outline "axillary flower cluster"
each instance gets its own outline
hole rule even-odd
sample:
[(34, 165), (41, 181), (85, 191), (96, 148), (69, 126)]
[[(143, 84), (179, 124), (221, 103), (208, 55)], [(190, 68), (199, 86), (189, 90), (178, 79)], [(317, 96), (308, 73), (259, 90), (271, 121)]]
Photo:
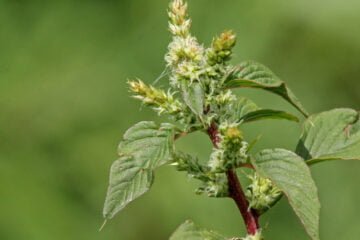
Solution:
[[(218, 130), (216, 136), (219, 141), (214, 148), (209, 160), (206, 164), (202, 164), (192, 156), (178, 152), (174, 158), (174, 163), (179, 171), (187, 171), (191, 177), (201, 180), (203, 184), (196, 192), (206, 194), (211, 197), (224, 197), (229, 195), (229, 191), (225, 172), (230, 169), (234, 169), (249, 162), (248, 151), (249, 144), (244, 139), (240, 127), (242, 123), (236, 119), (232, 120), (229, 116), (233, 115), (232, 110), (238, 99), (231, 91), (222, 87), (224, 81), (233, 68), (229, 63), (236, 40), (236, 36), (232, 30), (225, 31), (213, 39), (211, 46), (206, 49), (190, 32), (191, 20), (188, 16), (186, 3), (181, 0), (174, 0), (170, 5), (168, 12), (169, 18), (169, 29), (172, 35), (172, 40), (168, 47), (168, 52), (165, 56), (166, 65), (169, 75), (170, 88), (166, 91), (146, 84), (140, 80), (129, 81), (130, 89), (135, 95), (134, 97), (141, 100), (144, 104), (151, 107), (160, 114), (167, 114), (180, 124), (183, 132), (187, 133), (196, 130), (207, 131), (212, 125), (216, 125)], [(258, 175), (250, 176), (252, 182), (248, 188), (247, 195), (250, 207), (263, 211), (270, 207), (278, 199), (281, 194), (267, 179), (262, 179)]]

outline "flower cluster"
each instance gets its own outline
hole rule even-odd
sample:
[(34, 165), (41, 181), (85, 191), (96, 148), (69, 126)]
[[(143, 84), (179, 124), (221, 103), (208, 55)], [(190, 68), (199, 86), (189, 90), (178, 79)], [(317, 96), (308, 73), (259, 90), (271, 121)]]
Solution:
[(244, 140), (241, 132), (238, 128), (237, 124), (223, 124), (219, 126), (219, 130), (220, 134), (219, 133), (220, 142), (218, 147), (214, 148), (213, 152), (210, 157), (209, 166), (213, 172), (225, 172), (226, 170), (240, 166), (242, 163), (246, 163), (248, 159), (247, 151), (248, 147), (248, 143)]
[(224, 197), (228, 196), (228, 187), (227, 180), (225, 175), (221, 173), (212, 173), (208, 166), (203, 166), (205, 165), (200, 164), (198, 160), (190, 155), (179, 152), (177, 152), (174, 156), (175, 161), (173, 165), (175, 165), (178, 171), (186, 171), (190, 177), (198, 179), (202, 181), (203, 185), (196, 190), (196, 194), (205, 194), (210, 197)]
[(229, 195), (227, 179), (225, 175), (226, 174), (219, 173), (215, 173), (217, 174), (212, 174), (210, 179), (208, 181), (204, 182), (203, 186), (199, 187), (196, 192), (197, 194), (201, 194), (205, 193), (208, 197), (228, 197)]
[(272, 181), (270, 179), (264, 178), (255, 173), (254, 175), (249, 177), (251, 180), (251, 184), (247, 188), (246, 195), (248, 199), (249, 203), (249, 207), (256, 209), (258, 213), (262, 213), (266, 211), (278, 201), (282, 195), (281, 191), (277, 187), (273, 185)]
[(230, 30), (222, 32), (219, 37), (217, 37), (213, 39), (211, 49), (210, 47), (207, 51), (207, 61), (210, 66), (214, 66), (216, 64), (223, 64), (230, 59), (232, 52), (232, 48), (235, 46), (236, 42), (236, 36), (234, 32)]
[(173, 115), (181, 113), (182, 109), (182, 105), (178, 100), (174, 99), (173, 94), (169, 92), (167, 93), (160, 89), (154, 88), (156, 87), (146, 85), (145, 83), (140, 80), (135, 81), (129, 81), (128, 83), (132, 92), (135, 93), (134, 98), (141, 100), (144, 104), (152, 107), (160, 114), (166, 112)]
[(200, 81), (200, 79), (205, 73), (204, 68), (205, 60), (204, 56), (205, 50), (203, 46), (199, 44), (196, 38), (190, 35), (191, 20), (187, 17), (187, 4), (180, 0), (174, 0), (170, 5), (168, 13), (169, 17), (169, 29), (173, 36), (173, 40), (168, 47), (168, 52), (165, 57), (168, 66), (172, 71), (171, 82), (173, 86), (179, 88), (182, 81), (189, 81), (190, 83), (194, 81)]
[(225, 72), (227, 68), (223, 65), (229, 60), (232, 53), (232, 49), (235, 45), (236, 41), (236, 37), (233, 31), (226, 31), (222, 33), (217, 37), (213, 39), (211, 47), (206, 49), (200, 44), (195, 37), (190, 34), (191, 21), (188, 17), (187, 12), (187, 4), (182, 1), (184, 0), (174, 0), (171, 4), (168, 12), (169, 18), (169, 29), (173, 36), (172, 42), (168, 45), (168, 52), (165, 57), (166, 62), (172, 73), (171, 80), (172, 86), (176, 87), (180, 87), (182, 81), (187, 81), (191, 83), (195, 81), (202, 81), (209, 85), (213, 84), (209, 80), (219, 79)]
[(187, 9), (187, 3), (185, 3), (181, 0), (174, 0), (170, 5), (168, 13), (169, 19), (169, 28), (171, 33), (176, 36), (180, 36), (184, 37), (189, 35), (189, 33), (191, 25), (191, 19), (188, 18)]

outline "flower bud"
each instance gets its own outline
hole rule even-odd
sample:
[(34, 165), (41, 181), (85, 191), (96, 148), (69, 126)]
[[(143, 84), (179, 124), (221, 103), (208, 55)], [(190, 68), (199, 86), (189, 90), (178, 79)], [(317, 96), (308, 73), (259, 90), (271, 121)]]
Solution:
[(222, 33), (217, 37), (213, 39), (212, 46), (207, 51), (207, 60), (208, 64), (212, 66), (216, 64), (220, 64), (225, 62), (229, 60), (232, 53), (232, 48), (235, 46), (236, 42), (236, 36), (234, 32), (230, 30), (229, 30)]
[(235, 46), (236, 41), (236, 37), (235, 33), (231, 30), (227, 30), (220, 34), (220, 36), (214, 39), (212, 45), (213, 49), (217, 51), (230, 50)]
[(197, 189), (196, 192), (198, 194), (205, 194), (209, 197), (217, 197), (217, 198), (230, 196), (229, 195), (227, 179), (225, 175), (226, 174), (218, 173), (212, 176), (211, 180), (206, 181), (203, 186)]
[(242, 132), (238, 128), (236, 124), (227, 124), (225, 123), (219, 126), (219, 137), (221, 140), (219, 144), (218, 148), (214, 148), (213, 152), (210, 157), (208, 165), (212, 172), (224, 172), (229, 169), (234, 168), (247, 161), (248, 159), (247, 150), (248, 152), (248, 144), (245, 140), (244, 142)]
[(227, 129), (226, 128), (225, 137), (232, 140), (239, 140), (237, 139), (241, 140), (243, 136), (240, 130), (236, 127), (231, 127)]

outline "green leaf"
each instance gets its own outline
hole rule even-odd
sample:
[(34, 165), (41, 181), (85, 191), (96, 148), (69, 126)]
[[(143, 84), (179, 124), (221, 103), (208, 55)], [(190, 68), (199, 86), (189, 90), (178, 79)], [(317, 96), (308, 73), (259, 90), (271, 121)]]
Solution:
[(123, 140), (120, 144), (118, 150), (120, 158), (112, 164), (110, 175), (109, 185), (103, 211), (103, 218), (110, 219), (132, 201), (147, 192), (151, 186), (153, 181), (153, 170), (169, 161), (173, 150), (173, 137), (174, 139), (173, 127), (169, 124), (163, 124), (159, 127), (153, 122), (140, 122), (129, 129), (124, 135)]
[(224, 88), (243, 88), (247, 87), (252, 88), (258, 88), (266, 90), (281, 96), (301, 112), (305, 116), (309, 115), (300, 102), (290, 89), (286, 85), (283, 81), (282, 81), (270, 70), (266, 67), (261, 64), (251, 61), (244, 61), (228, 75), (224, 82)]
[(110, 172), (110, 176), (109, 185), (104, 207), (103, 214), (105, 219), (110, 219), (117, 213), (121, 210), (129, 203), (135, 199), (142, 195), (149, 190), (152, 184), (153, 180), (153, 172), (150, 168), (145, 168), (131, 156), (122, 156), (112, 164)]
[(244, 97), (240, 97), (236, 103), (234, 107), (230, 107), (229, 112), (230, 110), (232, 114), (231, 115), (237, 118), (234, 120), (236, 121), (243, 118), (246, 115), (250, 113), (260, 109), (254, 102), (249, 99)]
[(269, 178), (287, 197), (291, 206), (303, 224), (311, 239), (315, 240), (319, 240), (319, 220), (320, 204), (318, 198), (316, 186), (311, 176), (310, 171), (304, 160), (301, 157), (290, 151), (282, 149), (266, 149), (255, 155), (252, 161), (255, 168), (262, 177)]
[(244, 123), (249, 122), (260, 120), (271, 119), (283, 119), (298, 122), (299, 120), (297, 117), (289, 113), (282, 111), (267, 109), (262, 109), (259, 107), (252, 101), (244, 97), (242, 97), (236, 102), (234, 107), (230, 106), (228, 110), (229, 114), (229, 119), (233, 121), (243, 121)]
[(198, 228), (193, 222), (188, 220), (180, 226), (178, 228), (173, 234), (170, 238), (169, 240), (226, 240), (226, 238), (214, 232)]
[(155, 168), (169, 162), (173, 150), (174, 134), (174, 126), (168, 123), (164, 123), (159, 127), (156, 123), (147, 121), (143, 121), (136, 124), (125, 132), (123, 140), (119, 145), (118, 150), (119, 155), (132, 155), (136, 159), (140, 161), (145, 164), (145, 167), (151, 168)]
[(183, 99), (186, 104), (191, 110), (194, 114), (195, 114), (201, 119), (203, 118), (204, 106), (204, 93), (202, 87), (200, 83), (195, 82), (190, 85), (190, 86), (183, 84), (181, 90), (182, 88), (182, 93)]
[(261, 109), (249, 113), (243, 116), (243, 117), (239, 119), (245, 121), (243, 122), (248, 122), (266, 119), (283, 119), (292, 121), (299, 122), (299, 119), (295, 116), (289, 113), (282, 111), (267, 109)]
[(296, 152), (306, 160), (308, 164), (312, 164), (324, 161), (333, 160), (360, 160), (360, 129), (359, 112), (351, 109), (341, 108), (343, 109), (335, 109), (310, 116), (304, 123), (303, 132), (297, 146)]

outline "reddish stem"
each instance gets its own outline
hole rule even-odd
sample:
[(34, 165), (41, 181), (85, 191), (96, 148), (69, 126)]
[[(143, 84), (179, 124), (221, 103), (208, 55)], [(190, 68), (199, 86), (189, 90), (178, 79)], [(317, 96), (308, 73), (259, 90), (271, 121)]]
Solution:
[(246, 226), (248, 234), (255, 235), (257, 231), (259, 228), (258, 217), (259, 217), (253, 209), (249, 208), (249, 205), (241, 186), (240, 182), (237, 176), (235, 171), (229, 169), (226, 173), (228, 181), (230, 197), (234, 200), (242, 216)]
[[(249, 207), (249, 204), (242, 189), (240, 182), (234, 170), (228, 170), (226, 173), (228, 181), (229, 195), (235, 202), (241, 214), (247, 229), (248, 234), (255, 235), (257, 231), (260, 227), (258, 221), (259, 216), (254, 210)], [(207, 131), (210, 138), (214, 146), (217, 148), (220, 141), (216, 124), (212, 123), (210, 127), (209, 127)]]

